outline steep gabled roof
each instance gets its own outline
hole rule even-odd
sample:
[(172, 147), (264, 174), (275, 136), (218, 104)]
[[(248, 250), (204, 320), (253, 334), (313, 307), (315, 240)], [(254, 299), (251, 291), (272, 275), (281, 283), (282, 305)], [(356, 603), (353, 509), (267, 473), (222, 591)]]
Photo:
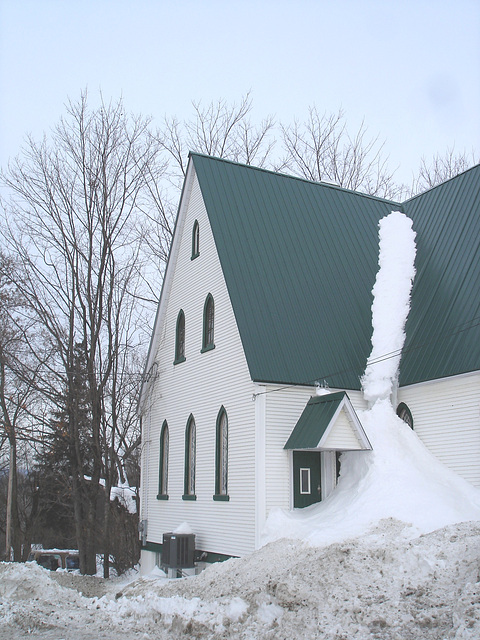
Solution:
[(299, 384), (326, 377), (331, 387), (357, 389), (371, 346), (371, 292), (377, 269), (379, 219), (400, 207), (398, 203), (371, 197), (322, 183), (317, 183), (209, 157), (191, 154), (206, 207), (251, 374), (253, 380)]
[(480, 166), (402, 204), (361, 194), (323, 183), (315, 183), (289, 176), (196, 154), (191, 155), (210, 221), (252, 378), (256, 381), (302, 384), (325, 378), (331, 387), (357, 390), (371, 347), (371, 293), (378, 267), (378, 221), (393, 210), (402, 210), (413, 219), (417, 237), (417, 274), (412, 295), (412, 308), (408, 322), (406, 347), (401, 365), (400, 384), (407, 384), (480, 369), (480, 297), (477, 292), (480, 279)]
[(480, 164), (452, 179), (404, 203), (404, 212), (414, 220), (414, 228), (417, 234), (416, 276), (412, 293), (412, 308), (407, 323), (407, 336), (401, 366), (400, 381), (403, 385), (421, 381), (459, 374), (480, 369)]

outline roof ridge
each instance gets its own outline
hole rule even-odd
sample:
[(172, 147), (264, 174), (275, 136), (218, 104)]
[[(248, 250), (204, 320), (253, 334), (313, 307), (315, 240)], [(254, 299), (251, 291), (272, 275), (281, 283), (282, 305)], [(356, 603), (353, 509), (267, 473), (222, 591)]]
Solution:
[(438, 184), (431, 187), (409, 198), (400, 204), (404, 205), (418, 198), (423, 196), (428, 193), (443, 186), (452, 181), (457, 179), (461, 176), (471, 171), (480, 169), (480, 163), (474, 165), (447, 179)]
[(201, 153), (190, 151), (189, 158), (197, 157), (202, 158), (253, 170), (263, 172), (275, 176), (287, 178), (308, 184), (330, 188), (335, 190), (353, 194), (366, 198), (394, 205), (398, 207), (402, 207), (402, 202), (365, 193), (353, 189), (349, 189), (336, 184), (322, 181), (309, 180), (305, 178), (286, 173), (235, 161), (228, 159)]

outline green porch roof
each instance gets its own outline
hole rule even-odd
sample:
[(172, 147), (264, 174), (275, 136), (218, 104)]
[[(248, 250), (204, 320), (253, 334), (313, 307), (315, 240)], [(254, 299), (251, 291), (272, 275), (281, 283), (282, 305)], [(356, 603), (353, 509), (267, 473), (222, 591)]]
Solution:
[(320, 441), (346, 394), (344, 391), (321, 396), (313, 396), (308, 402), (295, 427), (285, 445), (283, 449), (303, 450), (315, 449)]
[(332, 388), (358, 389), (371, 348), (371, 318), (372, 290), (378, 268), (378, 221), (393, 210), (402, 210), (413, 219), (417, 237), (417, 273), (412, 294), (412, 306), (407, 325), (406, 348), (401, 362), (400, 381), (402, 385), (480, 369), (480, 165), (448, 182), (402, 204), (368, 196), (323, 183), (315, 183), (289, 176), (196, 154), (191, 155), (206, 207), (252, 379), (256, 381), (290, 384), (308, 384), (325, 379)]

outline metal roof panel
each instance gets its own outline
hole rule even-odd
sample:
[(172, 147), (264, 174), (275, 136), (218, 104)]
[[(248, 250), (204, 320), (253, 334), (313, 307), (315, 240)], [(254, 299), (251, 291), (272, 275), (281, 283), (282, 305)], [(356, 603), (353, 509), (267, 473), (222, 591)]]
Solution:
[(314, 380), (325, 379), (333, 388), (358, 389), (371, 348), (371, 316), (372, 290), (378, 268), (378, 221), (393, 210), (402, 210), (413, 219), (417, 238), (416, 276), (413, 287), (411, 309), (406, 328), (407, 338), (400, 368), (400, 384), (404, 385), (480, 369), (480, 184), (480, 166), (401, 204), (335, 187), (192, 153), (191, 157), (196, 170), (252, 379), (258, 381), (291, 384), (313, 384)]

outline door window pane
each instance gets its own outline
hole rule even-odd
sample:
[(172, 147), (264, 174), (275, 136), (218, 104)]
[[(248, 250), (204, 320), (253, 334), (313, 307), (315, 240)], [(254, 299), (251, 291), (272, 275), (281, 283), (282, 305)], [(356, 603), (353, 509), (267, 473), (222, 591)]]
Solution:
[(300, 494), (310, 494), (311, 492), (310, 468), (300, 468)]

